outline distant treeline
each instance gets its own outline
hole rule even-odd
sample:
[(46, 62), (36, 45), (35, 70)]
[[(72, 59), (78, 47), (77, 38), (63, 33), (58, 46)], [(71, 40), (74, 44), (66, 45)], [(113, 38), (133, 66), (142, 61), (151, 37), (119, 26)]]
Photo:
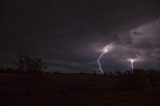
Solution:
[[(160, 86), (160, 71), (158, 70), (146, 70), (140, 69), (142, 70), (133, 70), (123, 71), (125, 70), (110, 72), (106, 72), (103, 74), (101, 74), (101, 76), (115, 77), (122, 78), (126, 80), (128, 80), (134, 83), (136, 83), (141, 87), (150, 88), (154, 86)], [(0, 73), (28, 73), (30, 74), (35, 73), (33, 74), (39, 73), (47, 75), (64, 74), (68, 74), (70, 73), (66, 73), (54, 72), (54, 70), (50, 70), (53, 72), (46, 72), (42, 70), (45, 68), (45, 64), (42, 60), (38, 58), (34, 58), (29, 56), (23, 55), (17, 55), (15, 60), (14, 63), (16, 68), (5, 68), (1, 67), (0, 69)], [(92, 73), (84, 73), (80, 72), (82, 73), (75, 73), (77, 74), (72, 73), (72, 74), (77, 75), (93, 75), (97, 76), (100, 74)], [(64, 72), (65, 72), (65, 70), (61, 70)], [(70, 74), (71, 76), (71, 73)]]
[[(160, 86), (160, 71), (158, 70), (133, 70), (133, 72), (129, 71), (117, 71), (113, 73), (114, 72), (108, 72), (108, 73), (106, 72), (103, 76), (101, 73), (101, 75), (94, 73), (66, 73), (54, 72), (50, 73), (52, 72), (35, 71), (31, 72), (33, 71), (26, 71), (28, 70), (22, 71), (18, 69), (8, 68), (0, 68), (0, 73), (23, 73), (25, 74), (26, 72), (26, 75), (31, 74), (29, 75), (34, 74), (35, 76), (37, 72), (37, 75), (41, 73), (41, 75), (63, 75), (61, 76), (66, 75), (72, 75), (70, 76), (74, 75), (77, 76), (75, 75), (81, 76), (85, 75), (86, 77), (89, 76), (94, 76), (107, 77), (105, 78), (110, 77), (114, 79), (114, 78), (118, 78), (127, 80), (131, 82), (133, 82), (133, 84), (135, 84), (140, 88), (149, 88), (153, 87)], [(65, 71), (64, 69), (63, 71)]]

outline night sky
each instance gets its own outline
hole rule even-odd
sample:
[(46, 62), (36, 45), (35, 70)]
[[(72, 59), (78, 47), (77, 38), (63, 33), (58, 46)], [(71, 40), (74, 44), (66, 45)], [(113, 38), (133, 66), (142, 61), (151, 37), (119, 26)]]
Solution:
[(135, 68), (146, 68), (159, 69), (160, 67), (160, 6), (158, 2), (159, 0), (89, 0), (62, 0), (3, 0), (1, 7), (2, 12), (1, 19), (0, 46), (0, 60), (1, 66), (3, 66), (11, 64), (14, 57), (17, 53), (21, 53), (42, 58), (48, 65), (48, 71), (71, 72), (92, 72), (96, 70), (98, 66), (95, 62), (100, 54), (103, 47), (111, 43), (114, 45), (114, 49), (103, 56), (101, 60), (102, 66), (105, 71), (116, 70), (120, 70), (129, 69), (130, 65), (127, 59), (130, 58), (137, 58), (140, 60), (135, 63)]

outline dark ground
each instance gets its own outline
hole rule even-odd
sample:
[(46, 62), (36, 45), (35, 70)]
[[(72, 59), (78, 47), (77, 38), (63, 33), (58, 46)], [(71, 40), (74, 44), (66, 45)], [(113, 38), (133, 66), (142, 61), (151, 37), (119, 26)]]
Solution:
[(143, 81), (137, 80), (130, 76), (114, 76), (92, 75), (70, 74), (35, 74), (15, 73), (0, 73), (0, 106), (160, 106), (160, 87), (157, 86), (153, 87), (148, 87)]

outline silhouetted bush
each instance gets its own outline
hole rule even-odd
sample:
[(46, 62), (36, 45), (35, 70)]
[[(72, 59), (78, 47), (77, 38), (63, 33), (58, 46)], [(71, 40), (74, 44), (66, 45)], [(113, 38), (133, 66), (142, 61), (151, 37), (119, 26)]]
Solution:
[(19, 71), (13, 68), (8, 67), (6, 68), (1, 67), (0, 69), (0, 73), (21, 73), (21, 71)]
[(107, 75), (112, 76), (116, 75), (112, 72), (110, 71), (109, 71)]
[(122, 76), (124, 74), (120, 71), (116, 71), (115, 74), (115, 75)]

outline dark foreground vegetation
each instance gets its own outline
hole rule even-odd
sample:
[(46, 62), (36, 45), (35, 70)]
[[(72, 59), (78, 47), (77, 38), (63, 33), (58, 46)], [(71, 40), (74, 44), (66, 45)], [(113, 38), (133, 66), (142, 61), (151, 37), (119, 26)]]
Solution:
[(160, 73), (156, 71), (147, 71), (135, 70), (132, 74), (127, 72), (123, 73), (117, 72), (117, 74), (104, 75), (82, 74), (74, 74), (42, 73), (32, 72), (34, 73), (20, 72), (10, 72), (4, 71), (0, 73), (0, 95), (1, 99), (0, 106), (160, 106)]
[(141, 70), (135, 70), (131, 74), (129, 70), (123, 73), (119, 72), (113, 73), (105, 73), (105, 75), (87, 74), (79, 73), (81, 74), (47, 73), (42, 72), (44, 64), (40, 59), (19, 55), (15, 63), (16, 67), (15, 69), (9, 68), (0, 68), (0, 106), (160, 106), (160, 71), (148, 70), (147, 71)]

